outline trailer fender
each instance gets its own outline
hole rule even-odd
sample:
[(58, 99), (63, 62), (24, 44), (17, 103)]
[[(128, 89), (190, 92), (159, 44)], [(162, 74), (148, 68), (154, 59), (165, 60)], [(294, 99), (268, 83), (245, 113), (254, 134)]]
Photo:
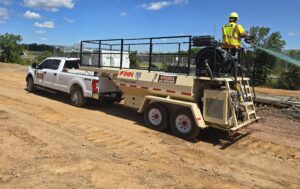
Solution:
[(151, 101), (159, 102), (163, 103), (176, 105), (178, 106), (185, 107), (190, 109), (193, 115), (196, 125), (201, 128), (205, 128), (208, 126), (206, 126), (201, 112), (197, 104), (192, 102), (188, 102), (184, 101), (167, 98), (154, 96), (148, 95), (147, 97), (146, 95), (138, 111), (139, 113), (143, 113), (145, 108), (150, 102)]

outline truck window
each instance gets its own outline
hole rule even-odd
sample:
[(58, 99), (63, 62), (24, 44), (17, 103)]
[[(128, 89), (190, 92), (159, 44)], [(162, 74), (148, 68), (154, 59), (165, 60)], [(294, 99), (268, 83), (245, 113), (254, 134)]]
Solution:
[(65, 62), (65, 64), (64, 68), (71, 69), (79, 69), (79, 60), (69, 60)]
[(42, 69), (46, 69), (57, 70), (59, 66), (61, 61), (60, 60), (52, 59), (48, 59), (46, 60), (39, 65), (39, 68)]
[(53, 59), (51, 65), (50, 63), (50, 67), (47, 69), (57, 70), (60, 64), (61, 60), (57, 60)]
[(51, 59), (48, 59), (44, 61), (39, 65), (40, 70), (41, 69), (48, 69), (48, 68), (52, 61)]

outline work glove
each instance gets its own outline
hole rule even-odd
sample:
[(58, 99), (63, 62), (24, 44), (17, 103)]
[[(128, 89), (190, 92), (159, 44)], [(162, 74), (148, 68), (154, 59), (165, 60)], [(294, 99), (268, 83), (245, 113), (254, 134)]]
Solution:
[(253, 39), (255, 39), (255, 36), (247, 36), (244, 41), (246, 42), (244, 43), (250, 44)]

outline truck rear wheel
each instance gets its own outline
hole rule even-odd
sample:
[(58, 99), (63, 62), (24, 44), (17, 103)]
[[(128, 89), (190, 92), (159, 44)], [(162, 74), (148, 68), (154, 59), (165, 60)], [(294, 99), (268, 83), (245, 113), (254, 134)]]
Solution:
[(174, 134), (179, 137), (186, 139), (192, 139), (196, 138), (200, 131), (200, 128), (196, 126), (196, 124), (193, 116), (190, 110), (186, 108), (180, 108), (174, 112), (171, 118), (171, 129)]
[(85, 106), (86, 102), (86, 100), (81, 89), (82, 88), (75, 86), (77, 87), (72, 87), (72, 89), (70, 95), (71, 103), (72, 105), (77, 107), (81, 107)]
[(147, 106), (144, 113), (144, 118), (147, 125), (149, 127), (155, 130), (160, 131), (161, 131), (167, 128), (168, 126), (169, 115), (168, 114), (166, 109), (164, 105), (154, 102), (156, 103), (152, 103)]
[(27, 83), (26, 88), (28, 92), (34, 92), (35, 90), (35, 85), (32, 77), (30, 76), (29, 76), (26, 81)]

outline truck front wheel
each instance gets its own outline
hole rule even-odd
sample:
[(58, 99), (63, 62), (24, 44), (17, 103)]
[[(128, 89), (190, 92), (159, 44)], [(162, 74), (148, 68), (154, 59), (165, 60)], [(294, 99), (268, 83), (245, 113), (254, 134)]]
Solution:
[(158, 131), (161, 131), (167, 128), (168, 127), (168, 123), (169, 117), (166, 109), (164, 105), (154, 102), (156, 103), (152, 103), (147, 106), (144, 113), (144, 118), (146, 123), (148, 127)]
[(81, 89), (82, 88), (75, 86), (77, 87), (72, 87), (72, 89), (70, 95), (71, 103), (72, 105), (77, 107), (81, 107), (85, 106), (86, 102), (86, 100)]
[(196, 124), (193, 116), (190, 110), (191, 109), (183, 108), (179, 108), (178, 110), (174, 112), (171, 118), (171, 129), (174, 134), (179, 137), (190, 140), (196, 138), (200, 131), (200, 128), (196, 126)]
[(32, 77), (30, 76), (29, 76), (26, 81), (27, 83), (26, 88), (28, 92), (34, 92), (35, 88), (35, 85)]

